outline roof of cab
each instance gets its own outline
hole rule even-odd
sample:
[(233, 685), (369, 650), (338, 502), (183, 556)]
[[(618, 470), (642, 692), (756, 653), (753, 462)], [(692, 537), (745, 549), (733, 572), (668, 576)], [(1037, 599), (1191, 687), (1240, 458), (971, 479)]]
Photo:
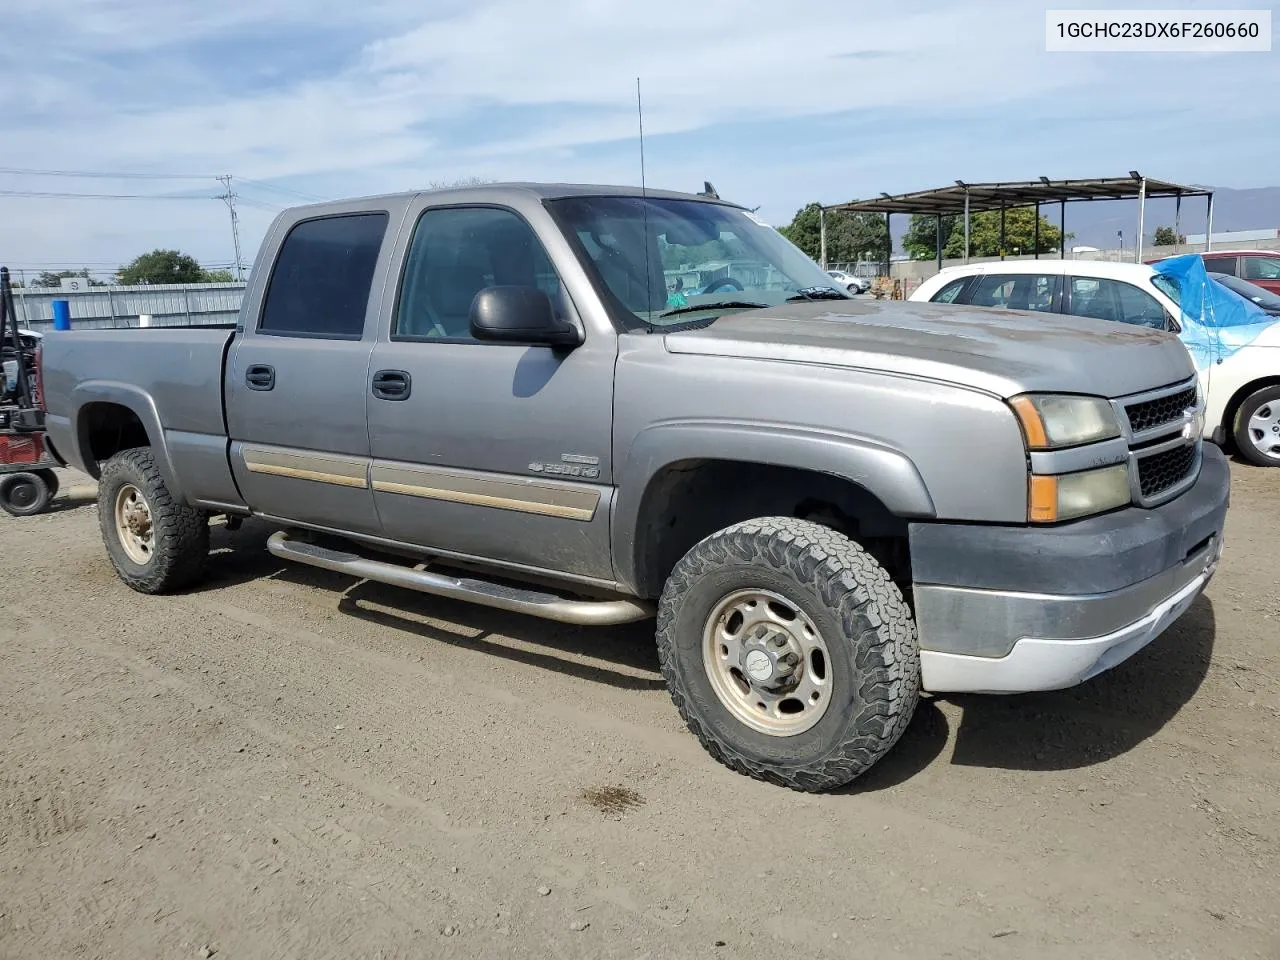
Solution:
[(310, 204), (299, 204), (291, 209), (319, 207), (339, 203), (405, 200), (426, 195), (443, 198), (456, 196), (481, 202), (496, 201), (516, 195), (531, 196), (541, 200), (552, 200), (576, 197), (641, 197), (688, 200), (716, 203), (741, 208), (739, 204), (691, 193), (631, 186), (591, 184), (527, 182), (497, 182), (464, 185), (348, 198), (342, 198)]

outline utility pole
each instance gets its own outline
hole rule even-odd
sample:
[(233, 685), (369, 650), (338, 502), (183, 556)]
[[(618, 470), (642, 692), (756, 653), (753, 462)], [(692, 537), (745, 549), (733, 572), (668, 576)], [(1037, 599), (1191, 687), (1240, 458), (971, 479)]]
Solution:
[(215, 178), (225, 186), (225, 193), (218, 198), (227, 204), (229, 211), (233, 237), (236, 277), (237, 281), (243, 281), (243, 270), (241, 252), (238, 230), (238, 216), (235, 205), (237, 197), (232, 188), (232, 175), (228, 174)]
[(825, 207), (820, 205), (819, 215), (820, 237), (819, 264), (822, 270), (827, 270), (827, 239)]

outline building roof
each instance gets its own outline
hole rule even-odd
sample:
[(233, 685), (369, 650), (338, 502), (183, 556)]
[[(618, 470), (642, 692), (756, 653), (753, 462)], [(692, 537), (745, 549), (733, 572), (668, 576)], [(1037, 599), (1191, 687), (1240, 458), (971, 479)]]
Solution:
[[(1050, 180), (971, 183), (956, 181), (955, 185), (897, 195), (882, 194), (879, 198), (862, 200), (828, 206), (828, 210), (847, 212), (900, 213), (952, 215), (964, 213), (967, 194), (971, 213), (1048, 203), (1105, 200), (1135, 199), (1140, 196), (1143, 179), (1135, 172), (1128, 177), (1062, 180)], [(1146, 198), (1200, 196), (1212, 196), (1212, 190), (1147, 177), (1146, 182)]]

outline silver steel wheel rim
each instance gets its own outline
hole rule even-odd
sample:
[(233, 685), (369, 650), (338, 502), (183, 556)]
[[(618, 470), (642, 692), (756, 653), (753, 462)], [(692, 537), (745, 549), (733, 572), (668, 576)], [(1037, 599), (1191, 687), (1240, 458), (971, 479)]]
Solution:
[(1264, 456), (1270, 459), (1280, 460), (1280, 401), (1270, 401), (1254, 411), (1247, 424), (1248, 433), (1253, 446)]
[(154, 553), (155, 533), (150, 508), (140, 490), (131, 484), (125, 484), (117, 493), (114, 511), (117, 534), (120, 544), (131, 561), (140, 566), (148, 565)]
[(794, 736), (812, 728), (824, 715), (832, 698), (831, 663), (827, 644), (809, 617), (793, 602), (776, 592), (754, 589), (737, 591), (724, 597), (712, 610), (705, 624), (702, 648), (706, 674), (717, 697), (735, 718), (757, 732), (779, 737)]

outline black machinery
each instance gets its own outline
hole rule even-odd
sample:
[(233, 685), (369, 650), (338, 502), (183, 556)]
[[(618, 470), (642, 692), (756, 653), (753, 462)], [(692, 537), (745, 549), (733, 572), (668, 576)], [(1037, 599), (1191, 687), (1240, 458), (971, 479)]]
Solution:
[(35, 515), (47, 509), (58, 488), (58, 480), (53, 468), (59, 464), (48, 453), (45, 441), (45, 425), (39, 362), (40, 336), (19, 328), (8, 267), (0, 267), (0, 508), (15, 516)]

